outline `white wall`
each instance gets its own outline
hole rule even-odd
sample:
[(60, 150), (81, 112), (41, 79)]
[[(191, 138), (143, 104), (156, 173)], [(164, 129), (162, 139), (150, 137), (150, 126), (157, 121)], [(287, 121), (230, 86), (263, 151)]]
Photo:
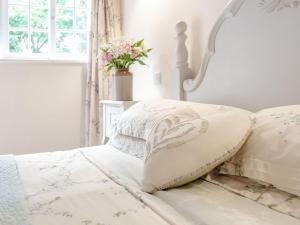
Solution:
[(81, 137), (81, 118), (83, 110), (82, 106), (83, 64), (65, 64), (55, 63), (2, 61), (0, 64), (0, 154), (5, 154), (10, 153), (19, 154), (69, 149), (71, 148), (80, 147)]
[[(82, 100), (84, 89), (84, 77), (82, 73), (83, 64), (70, 64), (31, 62), (0, 61), (0, 154), (12, 153), (19, 154), (69, 149), (79, 147), (82, 141), (82, 117), (83, 113)], [(123, 28), (125, 36), (136, 39), (145, 38), (147, 46), (155, 48), (148, 63), (149, 67), (138, 67), (132, 68), (135, 75), (134, 80), (134, 98), (138, 100), (159, 96), (168, 97), (169, 91), (168, 84), (171, 78), (171, 72), (174, 62), (173, 57), (175, 43), (174, 34), (174, 26), (177, 21), (184, 20), (188, 22), (189, 28), (188, 34), (190, 38), (188, 44), (191, 54), (191, 65), (194, 72), (199, 69), (204, 46), (211, 27), (229, 0), (122, 0)], [(162, 72), (163, 80), (161, 86), (152, 85), (153, 72)]]
[[(143, 68), (139, 67), (131, 68), (135, 75), (134, 80), (134, 98), (138, 100), (143, 99), (161, 96), (168, 97), (170, 93), (169, 86), (171, 75), (171, 71), (174, 66), (175, 33), (174, 28), (176, 22), (183, 20), (187, 22), (189, 27), (188, 34), (189, 35), (188, 46), (191, 54), (190, 56), (191, 66), (194, 73), (198, 71), (201, 65), (201, 59), (205, 46), (206, 41), (210, 31), (216, 20), (229, 0), (122, 0), (123, 30), (125, 36), (136, 39), (145, 38), (146, 46), (155, 48), (148, 63), (150, 67)], [(162, 72), (162, 86), (153, 85), (152, 81), (154, 72)]]

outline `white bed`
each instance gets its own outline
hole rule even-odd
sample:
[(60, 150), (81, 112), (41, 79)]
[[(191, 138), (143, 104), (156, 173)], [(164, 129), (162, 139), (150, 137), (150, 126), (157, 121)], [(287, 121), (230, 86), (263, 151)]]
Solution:
[[(19, 218), (4, 218), (0, 213), (0, 225), (9, 225), (1, 222), (11, 220), (11, 224), (18, 225), (162, 225), (170, 224), (175, 225), (283, 225), (300, 225), (300, 218), (282, 213), (220, 186), (201, 179), (181, 187), (155, 193), (151, 195), (141, 191), (143, 175), (143, 165), (141, 160), (125, 154), (108, 145), (61, 152), (17, 156), (16, 160), (22, 184), (15, 182), (24, 188), (25, 197), (24, 201), (28, 212), (21, 210), (24, 215)], [(192, 79), (188, 63), (188, 53), (185, 45), (187, 25), (181, 21), (176, 27), (177, 36), (176, 67), (172, 78), (174, 94), (174, 98), (234, 106), (254, 110), (275, 106), (294, 104), (300, 104), (300, 66), (299, 62), (300, 54), (300, 0), (233, 0), (226, 8), (212, 31), (199, 74)], [(0, 205), (0, 212), (4, 210), (11, 211), (9, 201), (7, 205)], [(1, 180), (0, 190), (5, 180)], [(300, 214), (300, 204), (296, 213)], [(6, 195), (0, 191), (0, 197)]]
[(26, 199), (30, 213), (30, 219), (33, 225), (97, 225), (118, 224), (123, 225), (128, 224), (132, 225), (141, 223), (150, 225), (171, 224), (181, 225), (185, 224), (206, 225), (210, 224), (219, 225), (296, 225), (300, 224), (299, 219), (293, 218), (263, 206), (253, 201), (231, 192), (217, 185), (201, 180), (196, 181), (185, 186), (165, 191), (159, 191), (152, 195), (140, 191), (142, 182), (143, 166), (141, 160), (123, 153), (110, 146), (101, 146), (92, 148), (80, 149), (71, 151), (18, 156), (17, 160), (21, 177), (25, 188)]

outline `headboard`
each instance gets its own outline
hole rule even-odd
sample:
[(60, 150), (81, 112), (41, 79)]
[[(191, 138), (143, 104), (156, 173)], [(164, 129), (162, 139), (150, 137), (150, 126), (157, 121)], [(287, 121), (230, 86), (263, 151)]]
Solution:
[(244, 108), (254, 111), (269, 107), (294, 104), (300, 104), (300, 0), (232, 0), (225, 9), (213, 28), (209, 37), (207, 49), (203, 57), (201, 69), (197, 75), (191, 74), (188, 63), (188, 55), (185, 43), (187, 37), (185, 33), (187, 27), (185, 22), (178, 23), (176, 27), (177, 37), (177, 43), (176, 54), (177, 58), (176, 67), (172, 78), (173, 86), (177, 91), (175, 98), (207, 103), (229, 105)]

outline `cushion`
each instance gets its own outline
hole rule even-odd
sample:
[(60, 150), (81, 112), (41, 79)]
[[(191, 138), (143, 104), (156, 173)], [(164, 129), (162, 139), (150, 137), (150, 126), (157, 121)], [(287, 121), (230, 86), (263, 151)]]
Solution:
[(256, 119), (252, 134), (239, 153), (219, 168), (221, 173), (244, 176), (271, 184), (284, 191), (300, 196), (300, 105), (296, 105), (292, 106), (288, 106), (266, 109), (259, 112), (255, 115)]
[(145, 140), (138, 138), (133, 137), (119, 134), (115, 134), (110, 138), (108, 143), (107, 144), (112, 146), (117, 149), (123, 152), (124, 153), (128, 154), (142, 160), (144, 157), (144, 151), (146, 147)]
[(213, 169), (220, 164), (234, 155), (239, 149), (245, 141), (251, 130), (252, 121), (250, 117), (251, 113), (247, 111), (231, 107), (204, 104), (169, 100), (162, 99), (162, 100), (149, 101), (137, 103), (123, 114), (119, 120), (116, 129), (116, 133), (123, 135), (145, 140), (146, 147), (144, 155), (144, 171), (143, 190), (152, 193), (159, 190), (180, 186), (196, 179)]

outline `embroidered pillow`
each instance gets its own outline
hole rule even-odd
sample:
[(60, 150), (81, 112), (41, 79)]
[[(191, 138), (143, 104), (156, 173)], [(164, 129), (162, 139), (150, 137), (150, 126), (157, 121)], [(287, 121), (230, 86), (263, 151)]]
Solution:
[(143, 190), (151, 193), (163, 189), (180, 186), (196, 179), (213, 169), (220, 164), (231, 157), (237, 152), (248, 136), (250, 132), (252, 122), (250, 118), (251, 113), (243, 110), (230, 107), (178, 101), (168, 100), (157, 100), (155, 101), (141, 102), (135, 105), (123, 114), (118, 122), (116, 129), (116, 133), (145, 140), (146, 148), (144, 155), (144, 171)]
[(110, 138), (108, 143), (106, 144), (110, 145), (126, 154), (128, 154), (135, 157), (139, 159), (143, 159), (144, 157), (144, 152), (146, 147), (145, 140), (138, 138), (133, 137), (119, 134), (115, 134)]
[(266, 109), (261, 111), (256, 114), (256, 122), (254, 126), (252, 134), (239, 153), (230, 160), (220, 167), (220, 173), (243, 176), (269, 183), (284, 191), (300, 196), (300, 105), (295, 105), (293, 106), (289, 106)]
[[(163, 101), (168, 105), (162, 106), (156, 109), (147, 110), (148, 102), (150, 105), (152, 101), (136, 103), (136, 106), (132, 106), (131, 109), (124, 112), (122, 117), (113, 125), (112, 136), (107, 144), (112, 146), (117, 149), (125, 153), (140, 159), (144, 159), (144, 154), (146, 147), (147, 130), (144, 128), (149, 127), (155, 125), (151, 124), (154, 120), (148, 120), (148, 118), (154, 118), (155, 116), (159, 117), (159, 115), (175, 107), (169, 103), (172, 101)], [(152, 128), (146, 128), (151, 129)]]

